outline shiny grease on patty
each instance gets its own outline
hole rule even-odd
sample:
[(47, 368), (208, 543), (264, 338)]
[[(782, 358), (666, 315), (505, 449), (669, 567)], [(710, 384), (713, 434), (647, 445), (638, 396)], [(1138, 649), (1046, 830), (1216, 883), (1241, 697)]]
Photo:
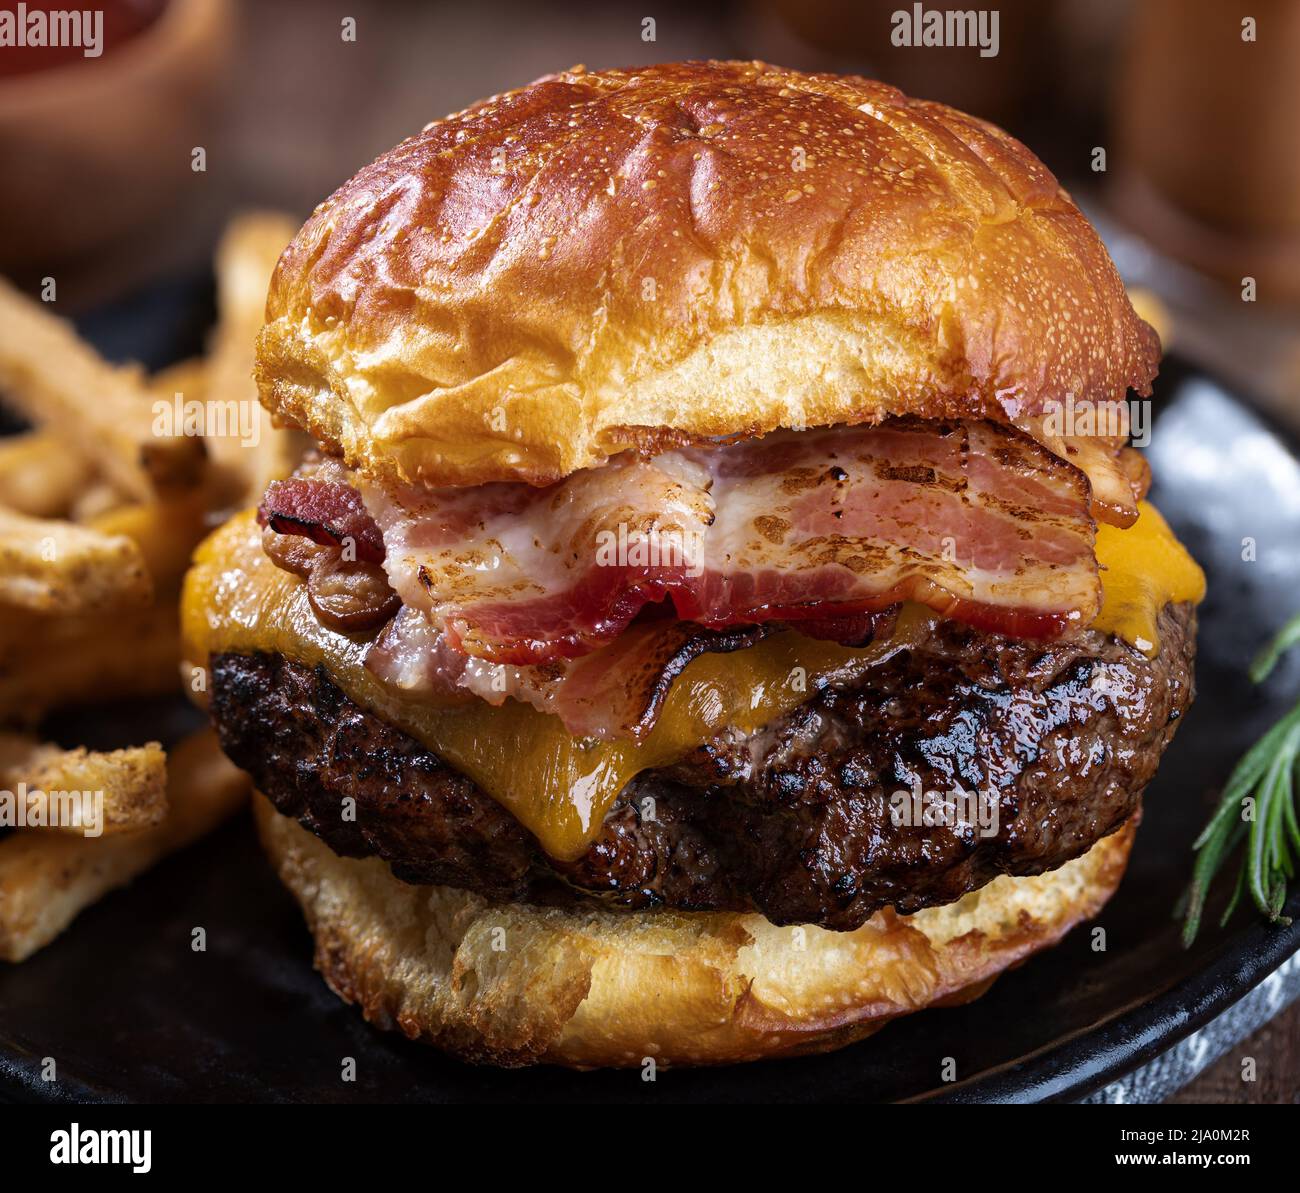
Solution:
[[(886, 905), (905, 913), (955, 900), (1002, 874), (1035, 875), (1077, 857), (1132, 816), (1192, 695), (1195, 613), (1188, 605), (1170, 605), (1160, 616), (1161, 652), (1152, 660), (1115, 638), (1094, 633), (1049, 645), (1005, 639), (944, 621), (923, 644), (890, 657), (853, 686), (819, 691), (794, 711), (751, 735), (721, 735), (671, 766), (643, 772), (624, 788), (588, 851), (572, 863), (551, 859), (507, 810), (419, 742), (349, 700), (325, 673), (268, 653), (214, 655), (212, 709), (223, 747), (283, 813), (297, 818), (343, 856), (379, 855), (404, 881), (469, 889), (495, 901), (569, 904), (595, 898), (627, 908), (668, 907), (684, 910), (758, 910), (775, 923), (808, 923), (853, 930)], [(997, 832), (983, 837), (977, 824), (897, 824), (890, 810), (897, 791), (957, 789), (996, 794)], [(343, 818), (342, 800), (356, 799), (355, 821)]]

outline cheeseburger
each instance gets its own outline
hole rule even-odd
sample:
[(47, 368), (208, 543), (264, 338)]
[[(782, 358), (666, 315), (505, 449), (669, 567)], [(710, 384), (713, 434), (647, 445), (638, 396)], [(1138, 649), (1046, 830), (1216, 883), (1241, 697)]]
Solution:
[(1150, 474), (1129, 440), (1129, 393), (1149, 394), (1160, 345), (1134, 311), (1101, 241), (1054, 177), (1025, 147), (992, 125), (864, 78), (802, 74), (757, 63), (709, 62), (554, 75), (436, 122), (366, 167), (316, 210), (278, 262), (255, 365), (262, 402), (320, 450), (202, 545), (185, 587), (188, 658), (207, 670), (210, 711), (227, 754), (256, 779), (263, 845), (307, 917), (325, 981), (371, 1020), (477, 1061), (584, 1066), (726, 1062), (838, 1048), (915, 1009), (973, 999), (997, 976), (1099, 911), (1121, 880), (1148, 784), (1190, 699), (1200, 571), (1145, 497)]

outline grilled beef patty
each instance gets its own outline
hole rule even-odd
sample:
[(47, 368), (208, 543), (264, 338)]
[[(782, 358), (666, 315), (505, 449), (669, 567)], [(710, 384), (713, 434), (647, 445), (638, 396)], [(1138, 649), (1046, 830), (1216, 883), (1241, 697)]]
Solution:
[[(1046, 645), (1010, 640), (946, 622), (920, 647), (900, 652), (853, 686), (816, 693), (803, 705), (756, 733), (716, 738), (672, 766), (642, 773), (624, 789), (588, 852), (572, 863), (552, 860), (507, 810), (423, 745), (350, 701), (325, 673), (270, 654), (214, 656), (212, 710), (224, 748), (283, 813), (297, 818), (343, 856), (382, 856), (401, 880), (470, 889), (494, 900), (560, 904), (596, 898), (631, 908), (663, 906), (686, 910), (758, 910), (773, 921), (851, 930), (888, 904), (905, 913), (955, 900), (1001, 874), (1036, 875), (1080, 855), (1131, 817), (1192, 694), (1195, 610), (1176, 604), (1160, 615), (1161, 653), (1152, 661), (1115, 638), (1092, 634), (1074, 643)], [(890, 799), (898, 791), (954, 791), (990, 791), (997, 808), (997, 831), (986, 837), (973, 822), (896, 823)], [(346, 796), (356, 800), (355, 821), (341, 815)]]

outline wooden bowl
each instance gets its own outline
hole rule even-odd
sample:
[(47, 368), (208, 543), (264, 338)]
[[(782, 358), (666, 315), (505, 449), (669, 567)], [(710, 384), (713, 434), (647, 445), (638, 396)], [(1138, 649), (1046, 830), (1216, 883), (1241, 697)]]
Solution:
[(194, 179), (190, 155), (210, 131), (216, 89), (233, 41), (231, 0), (171, 0), (152, 24), (99, 57), (0, 78), (0, 178), (4, 179), (3, 219), (0, 223), (0, 273), (35, 275), (96, 254), (161, 221), (183, 185)]

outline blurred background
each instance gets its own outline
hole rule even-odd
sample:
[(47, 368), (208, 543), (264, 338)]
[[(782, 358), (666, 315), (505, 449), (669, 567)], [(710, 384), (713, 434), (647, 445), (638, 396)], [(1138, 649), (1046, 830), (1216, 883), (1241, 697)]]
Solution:
[[(30, 290), (54, 275), (63, 309), (81, 312), (207, 270), (222, 230), (233, 213), (250, 208), (282, 209), (299, 219), (356, 169), (428, 121), (483, 97), (580, 62), (594, 68), (696, 57), (759, 57), (794, 67), (863, 73), (999, 122), (1038, 152), (1102, 228), (1123, 271), (1171, 347), (1242, 386), (1279, 414), (1300, 409), (1300, 0), (1002, 0), (996, 49), (896, 45), (898, 0), (620, 0), (593, 2), (339, 0), (107, 0), (102, 56), (86, 59), (79, 50), (0, 46), (0, 270)], [(25, 11), (60, 7), (33, 1)]]
[(974, 48), (895, 45), (897, 0), (617, 0), (566, 4), (500, 0), (445, 4), (432, 0), (107, 0), (104, 55), (87, 59), (76, 49), (0, 48), (0, 270), (31, 290), (45, 277), (59, 277), (61, 305), (76, 312), (206, 269), (223, 226), (242, 208), (278, 208), (300, 218), (360, 166), (437, 116), (579, 61), (594, 69), (692, 57), (759, 57), (785, 65), (868, 74), (996, 121), (1033, 147), (1102, 227), (1119, 265), (1169, 346), (1230, 378), (1284, 417), (1300, 407), (1300, 0), (1005, 0), (998, 8), (997, 54)]

